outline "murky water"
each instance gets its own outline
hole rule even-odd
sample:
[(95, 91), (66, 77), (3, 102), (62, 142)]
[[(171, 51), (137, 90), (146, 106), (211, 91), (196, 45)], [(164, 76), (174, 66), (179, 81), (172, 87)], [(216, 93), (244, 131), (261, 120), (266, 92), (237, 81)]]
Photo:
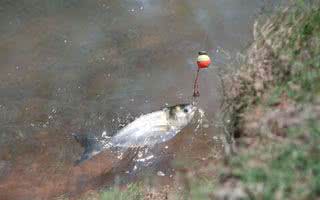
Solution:
[[(79, 167), (74, 167), (73, 163), (83, 150), (71, 137), (71, 133), (78, 132), (99, 135), (105, 131), (112, 136), (124, 123), (143, 113), (147, 113), (159, 109), (167, 104), (177, 104), (191, 101), (192, 87), (195, 70), (194, 61), (199, 50), (208, 50), (216, 66), (222, 66), (231, 59), (216, 49), (222, 49), (233, 54), (242, 50), (249, 44), (252, 38), (252, 23), (262, 9), (276, 4), (261, 0), (93, 0), (53, 0), (1, 0), (0, 5), (0, 199), (44, 199), (62, 195), (75, 196), (88, 188), (93, 189), (103, 185), (111, 185), (118, 181), (124, 183), (136, 180), (147, 174), (150, 178), (164, 175), (168, 177), (175, 172), (172, 162), (178, 158), (193, 162), (212, 152), (212, 148), (219, 152), (220, 142), (213, 139), (216, 134), (213, 127), (203, 129), (195, 135), (192, 125), (170, 141), (150, 149), (135, 149), (120, 157), (108, 151)], [(201, 94), (200, 105), (210, 119), (218, 112), (219, 96), (217, 89), (218, 80), (216, 72), (213, 68), (202, 72), (200, 87)]]

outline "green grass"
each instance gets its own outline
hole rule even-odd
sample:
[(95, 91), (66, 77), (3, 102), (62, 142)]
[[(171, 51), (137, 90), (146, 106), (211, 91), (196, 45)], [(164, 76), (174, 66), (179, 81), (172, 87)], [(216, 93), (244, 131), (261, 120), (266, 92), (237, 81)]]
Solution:
[[(273, 151), (267, 147), (257, 148), (255, 153), (250, 151), (246, 154), (239, 155), (239, 157), (235, 157), (231, 162), (233, 175), (236, 177), (247, 186), (255, 198), (270, 199), (312, 199), (320, 196), (320, 160), (318, 156), (320, 153), (320, 145), (310, 145), (306, 144), (302, 145), (288, 143), (286, 144), (278, 144), (273, 147)], [(266, 154), (272, 155), (265, 160)], [(258, 190), (256, 186), (260, 185), (262, 189)]]
[[(271, 106), (280, 102), (280, 96), (286, 95), (293, 100), (299, 102), (299, 103), (310, 102), (316, 99), (320, 94), (320, 5), (318, 8), (300, 9), (295, 10), (284, 18), (284, 24), (292, 18), (297, 19), (301, 19), (289, 26), (284, 28), (292, 28), (292, 33), (287, 35), (289, 43), (283, 45), (278, 53), (278, 58), (282, 55), (286, 55), (291, 58), (288, 64), (290, 73), (285, 76), (285, 79), (277, 79), (277, 75), (275, 75), (276, 82), (276, 86), (272, 87), (270, 94), (268, 98), (267, 105)], [(282, 65), (276, 67), (277, 73), (287, 73)], [(276, 32), (275, 34), (270, 36), (272, 38), (277, 36)], [(290, 15), (296, 16), (292, 17)]]
[(126, 187), (127, 188), (122, 190), (117, 187), (114, 187), (107, 190), (101, 194), (101, 200), (138, 200), (143, 199), (143, 191), (141, 185), (137, 184), (130, 184)]
[(298, 85), (301, 89), (298, 93), (296, 92), (295, 96), (297, 100), (301, 100), (308, 101), (314, 99), (313, 97), (319, 94), (320, 90), (320, 83), (319, 85), (320, 77), (320, 62), (319, 58), (320, 52), (320, 8), (315, 9), (311, 9), (304, 17), (303, 15), (304, 20), (295, 27), (295, 33), (290, 37), (291, 43), (287, 48), (292, 51), (291, 52), (293, 58), (290, 64), (297, 67), (292, 71), (292, 76), (288, 78), (290, 78), (291, 83)]
[(208, 179), (205, 179), (201, 180), (197, 180), (191, 183), (191, 190), (189, 194), (188, 192), (188, 198), (191, 199), (197, 200), (204, 199), (208, 199), (211, 194), (212, 196), (212, 193), (214, 189), (214, 185), (212, 180)]
[[(277, 141), (272, 150), (266, 146), (243, 153), (231, 160), (232, 171), (238, 178), (250, 188), (255, 198), (268, 199), (314, 199), (320, 197), (320, 128), (319, 121), (315, 115), (316, 111), (311, 110), (306, 119), (302, 118), (298, 125), (286, 128), (287, 136), (282, 142)], [(284, 45), (280, 53), (289, 53), (291, 59), (289, 65), (291, 67), (290, 72), (285, 79), (277, 80), (276, 85), (271, 87), (264, 102), (260, 102), (265, 108), (269, 110), (282, 101), (281, 97), (286, 96), (303, 107), (314, 105), (314, 101), (319, 100), (320, 94), (320, 8), (313, 8), (299, 14), (293, 13), (303, 18), (299, 22), (292, 27), (293, 33), (289, 36), (289, 41), (288, 45)], [(262, 190), (254, 189), (256, 185), (261, 185)], [(287, 15), (287, 20), (291, 17)]]

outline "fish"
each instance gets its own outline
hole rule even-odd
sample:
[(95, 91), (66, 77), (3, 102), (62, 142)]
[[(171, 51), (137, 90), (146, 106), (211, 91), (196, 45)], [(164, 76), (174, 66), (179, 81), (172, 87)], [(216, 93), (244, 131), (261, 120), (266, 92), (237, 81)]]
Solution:
[(168, 141), (176, 135), (191, 122), (197, 109), (196, 105), (190, 104), (179, 104), (172, 106), (166, 107), (160, 110), (143, 115), (139, 117), (121, 129), (112, 137), (108, 139), (100, 139), (96, 136), (72, 134), (75, 139), (84, 149), (84, 151), (79, 160), (75, 161), (75, 165), (78, 165), (85, 161), (90, 159), (104, 150), (110, 148), (121, 148), (123, 149), (139, 147), (150, 147), (156, 144)]

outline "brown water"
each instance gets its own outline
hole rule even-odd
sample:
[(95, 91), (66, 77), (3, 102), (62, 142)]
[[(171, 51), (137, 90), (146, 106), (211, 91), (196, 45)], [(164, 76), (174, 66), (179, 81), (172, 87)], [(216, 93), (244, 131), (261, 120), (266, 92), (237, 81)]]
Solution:
[[(252, 41), (251, 29), (254, 19), (263, 8), (275, 6), (262, 0), (94, 0), (87, 1), (83, 0), (1, 0), (0, 5), (0, 199), (49, 199), (61, 195), (76, 197), (86, 190), (113, 185), (116, 181), (124, 184), (146, 177), (157, 177), (157, 172), (162, 171), (170, 183), (170, 175), (174, 174), (175, 168), (172, 162), (178, 159), (195, 162), (211, 153), (214, 148), (218, 154), (221, 149), (220, 141), (214, 139), (217, 134), (212, 126), (201, 130), (196, 134), (192, 125), (170, 141), (150, 149), (135, 149), (126, 153), (119, 159), (117, 154), (108, 151), (80, 166), (74, 168), (73, 163), (83, 150), (72, 138), (71, 133), (78, 132), (99, 135), (105, 130), (110, 136), (119, 129), (120, 124), (138, 115), (160, 109), (167, 103), (171, 105), (191, 101), (192, 87), (195, 70), (194, 60), (199, 50), (208, 50), (213, 59), (214, 65), (220, 67), (232, 61), (232, 56), (245, 48)], [(201, 72), (200, 105), (210, 120), (218, 112), (219, 94), (217, 90), (218, 78), (215, 68)], [(222, 53), (216, 49), (222, 49), (230, 55)]]

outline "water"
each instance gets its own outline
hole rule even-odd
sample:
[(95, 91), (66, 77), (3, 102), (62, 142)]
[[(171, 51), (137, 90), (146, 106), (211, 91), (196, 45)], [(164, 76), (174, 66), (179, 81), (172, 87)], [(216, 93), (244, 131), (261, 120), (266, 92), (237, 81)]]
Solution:
[[(78, 132), (100, 135), (105, 131), (109, 137), (125, 124), (141, 114), (158, 110), (167, 104), (185, 103), (191, 101), (193, 79), (195, 74), (195, 59), (199, 50), (208, 50), (215, 64), (221, 67), (232, 59), (217, 49), (234, 54), (245, 49), (252, 39), (252, 23), (261, 10), (278, 4), (261, 0), (175, 0), (164, 1), (152, 0), (60, 0), (56, 1), (42, 0), (1, 0), (0, 5), (0, 170), (0, 199), (40, 199), (63, 195), (74, 196), (87, 188), (97, 188), (102, 185), (113, 185), (118, 176), (121, 183), (126, 183), (139, 179), (147, 170), (150, 177), (174, 174), (173, 160), (180, 158), (191, 161), (206, 155), (215, 147), (218, 153), (221, 148), (219, 142), (212, 139), (216, 134), (212, 126), (202, 130), (200, 134), (195, 134), (193, 127), (189, 127), (172, 140), (151, 149), (143, 149), (144, 153), (139, 157), (141, 149), (131, 150), (120, 163), (117, 155), (107, 152), (82, 166), (74, 168), (73, 164), (83, 149), (71, 138), (71, 133)], [(200, 96), (200, 105), (210, 120), (218, 112), (219, 98), (217, 72), (213, 69), (201, 71)]]

